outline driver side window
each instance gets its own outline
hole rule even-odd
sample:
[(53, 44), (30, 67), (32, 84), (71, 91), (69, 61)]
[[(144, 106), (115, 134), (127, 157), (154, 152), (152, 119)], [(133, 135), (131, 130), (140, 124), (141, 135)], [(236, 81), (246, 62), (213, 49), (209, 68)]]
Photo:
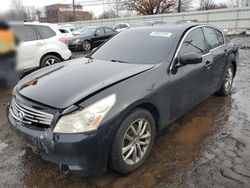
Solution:
[(208, 53), (208, 50), (206, 45), (204, 36), (202, 31), (201, 28), (196, 28), (198, 29), (195, 29), (188, 34), (184, 40), (178, 54), (178, 56), (186, 54), (194, 53), (198, 53), (202, 55)]

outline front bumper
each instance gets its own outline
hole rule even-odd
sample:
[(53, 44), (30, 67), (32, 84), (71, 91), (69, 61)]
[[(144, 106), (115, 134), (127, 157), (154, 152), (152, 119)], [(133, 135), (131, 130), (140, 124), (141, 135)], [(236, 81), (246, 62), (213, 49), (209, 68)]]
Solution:
[(110, 146), (112, 141), (113, 135), (110, 125), (106, 126), (102, 126), (96, 131), (91, 132), (87, 133), (67, 134), (54, 134), (50, 128), (40, 130), (36, 130), (32, 129), (20, 124), (14, 120), (7, 110), (7, 116), (13, 130), (20, 136), (25, 139), (27, 143), (31, 146), (34, 152), (39, 154), (43, 159), (57, 164), (66, 166), (71, 171), (82, 175), (86, 175), (99, 174), (105, 172), (107, 168)]
[(69, 46), (68, 46), (70, 50), (74, 51), (75, 49), (75, 51), (78, 50), (83, 50), (82, 45), (83, 44), (69, 44)]

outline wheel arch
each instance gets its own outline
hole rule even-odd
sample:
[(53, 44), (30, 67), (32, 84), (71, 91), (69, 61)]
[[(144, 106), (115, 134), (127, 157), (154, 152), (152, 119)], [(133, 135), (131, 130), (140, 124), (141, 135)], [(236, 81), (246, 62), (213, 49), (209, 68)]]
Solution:
[(237, 69), (237, 65), (235, 61), (233, 61), (231, 62), (234, 68), (234, 77), (235, 77)]
[(43, 59), (43, 58), (49, 55), (53, 55), (57, 57), (62, 61), (63, 59), (59, 53), (55, 52), (49, 52), (45, 54), (40, 58), (40, 63), (39, 61), (40, 67)]
[(149, 102), (143, 101), (141, 102), (130, 105), (131, 106), (127, 108), (124, 113), (122, 117), (123, 121), (128, 115), (136, 109), (141, 108), (146, 110), (150, 112), (152, 115), (155, 121), (156, 134), (158, 134), (160, 122), (160, 115), (159, 111), (155, 105)]

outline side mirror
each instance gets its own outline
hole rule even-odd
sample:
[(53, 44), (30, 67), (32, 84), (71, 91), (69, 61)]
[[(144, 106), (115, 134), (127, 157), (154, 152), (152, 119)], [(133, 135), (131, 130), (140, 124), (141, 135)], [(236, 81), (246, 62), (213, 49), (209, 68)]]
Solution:
[(178, 57), (179, 63), (183, 66), (190, 64), (197, 64), (202, 62), (202, 55), (199, 53), (186, 53), (188, 54), (184, 54)]

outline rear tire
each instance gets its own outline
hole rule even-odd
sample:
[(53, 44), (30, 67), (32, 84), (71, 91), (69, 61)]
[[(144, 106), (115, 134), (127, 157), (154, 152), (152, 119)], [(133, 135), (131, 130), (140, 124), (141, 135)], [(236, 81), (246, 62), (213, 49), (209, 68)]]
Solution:
[(225, 76), (221, 87), (215, 94), (219, 96), (226, 96), (230, 94), (231, 92), (234, 76), (234, 67), (232, 63), (229, 63), (227, 67)]
[(46, 55), (42, 58), (41, 63), (41, 67), (51, 66), (51, 65), (61, 62), (61, 59), (58, 57), (54, 55)]
[(110, 167), (115, 171), (122, 174), (127, 174), (132, 172), (142, 166), (145, 161), (149, 155), (151, 151), (154, 142), (155, 136), (155, 121), (153, 117), (149, 111), (140, 108), (135, 110), (127, 116), (123, 122), (118, 130), (114, 139), (110, 157)]

